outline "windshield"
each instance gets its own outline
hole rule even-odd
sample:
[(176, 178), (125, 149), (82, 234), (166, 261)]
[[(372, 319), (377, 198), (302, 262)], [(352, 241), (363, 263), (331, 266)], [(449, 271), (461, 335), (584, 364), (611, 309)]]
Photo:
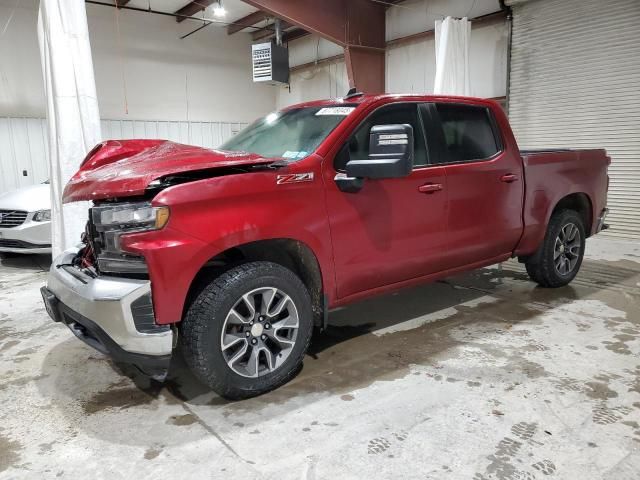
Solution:
[(270, 114), (250, 125), (220, 147), (221, 150), (252, 152), (268, 158), (284, 158), (292, 161), (304, 158), (313, 152), (328, 135), (355, 109), (357, 105), (340, 105), (297, 108)]

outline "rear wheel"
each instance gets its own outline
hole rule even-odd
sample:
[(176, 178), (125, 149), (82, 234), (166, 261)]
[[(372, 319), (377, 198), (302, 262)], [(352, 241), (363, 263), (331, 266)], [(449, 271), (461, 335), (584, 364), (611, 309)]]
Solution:
[(294, 273), (286, 268), (272, 262), (252, 262), (229, 270), (206, 286), (190, 306), (182, 323), (182, 334), (181, 339), (185, 360), (197, 377), (220, 395), (230, 399), (246, 398), (264, 393), (285, 383), (295, 375), (301, 367), (303, 358), (309, 344), (313, 327), (311, 301), (306, 287)]
[(586, 239), (584, 221), (578, 213), (572, 210), (560, 210), (552, 215), (544, 240), (538, 251), (526, 263), (526, 269), (531, 279), (544, 287), (556, 288), (566, 285), (572, 281), (578, 273), (583, 259)]

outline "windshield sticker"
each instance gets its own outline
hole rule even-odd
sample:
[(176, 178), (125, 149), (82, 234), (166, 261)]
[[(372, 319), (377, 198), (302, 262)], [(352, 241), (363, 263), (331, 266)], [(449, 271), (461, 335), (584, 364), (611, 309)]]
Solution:
[(318, 116), (325, 115), (333, 115), (344, 116), (348, 115), (355, 110), (355, 107), (326, 107), (321, 109), (314, 115)]

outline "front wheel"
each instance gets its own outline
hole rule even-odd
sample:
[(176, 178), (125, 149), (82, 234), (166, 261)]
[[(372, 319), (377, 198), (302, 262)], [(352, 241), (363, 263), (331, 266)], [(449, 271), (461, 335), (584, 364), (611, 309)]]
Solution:
[(527, 272), (532, 280), (544, 287), (554, 288), (566, 285), (574, 279), (580, 269), (584, 254), (586, 237), (583, 218), (574, 210), (562, 210), (555, 213), (551, 216), (544, 240), (538, 251), (525, 264)]
[(206, 286), (189, 307), (181, 327), (182, 331), (181, 342), (186, 362), (197, 377), (221, 396), (231, 399), (240, 399), (255, 396), (274, 389), (290, 380), (300, 368), (311, 338), (313, 319), (310, 295), (301, 280), (290, 270), (277, 264), (269, 262), (252, 262), (234, 268), (226, 272)]

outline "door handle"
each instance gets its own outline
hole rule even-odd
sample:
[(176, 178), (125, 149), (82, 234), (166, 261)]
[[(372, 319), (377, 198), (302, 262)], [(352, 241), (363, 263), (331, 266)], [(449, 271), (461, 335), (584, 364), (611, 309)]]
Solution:
[(442, 190), (443, 188), (442, 184), (441, 184), (427, 183), (429, 184), (422, 185), (418, 187), (419, 192), (424, 193), (431, 194)]
[(510, 174), (506, 174), (500, 177), (500, 181), (507, 183), (511, 183), (516, 181), (518, 180), (518, 176), (514, 174), (508, 173)]

